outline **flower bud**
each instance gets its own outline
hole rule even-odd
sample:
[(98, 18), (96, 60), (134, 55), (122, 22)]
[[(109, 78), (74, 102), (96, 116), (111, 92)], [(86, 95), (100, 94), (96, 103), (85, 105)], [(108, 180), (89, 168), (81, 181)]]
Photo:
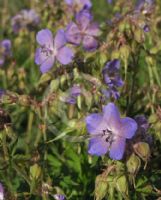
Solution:
[(137, 174), (138, 170), (139, 171), (141, 164), (141, 162), (138, 156), (137, 156), (133, 153), (128, 160), (126, 164), (127, 168), (129, 173), (133, 174)]
[(41, 173), (41, 167), (37, 164), (35, 164), (31, 166), (30, 169), (30, 178), (33, 179), (38, 179), (40, 177)]
[(148, 143), (142, 142), (140, 142), (134, 145), (134, 150), (137, 155), (144, 161), (147, 161), (150, 156), (150, 148)]

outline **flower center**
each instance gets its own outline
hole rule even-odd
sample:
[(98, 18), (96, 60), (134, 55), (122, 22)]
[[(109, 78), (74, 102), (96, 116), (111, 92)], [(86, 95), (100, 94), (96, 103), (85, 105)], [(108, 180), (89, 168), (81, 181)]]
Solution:
[(110, 146), (114, 140), (114, 136), (112, 131), (108, 129), (104, 129), (103, 131), (102, 129), (102, 137), (105, 136), (105, 141), (110, 143)]
[(48, 57), (52, 55), (56, 56), (57, 52), (57, 49), (50, 46), (51, 45), (48, 46), (44, 45), (43, 47), (42, 45), (41, 51), (44, 55), (45, 54), (46, 57)]

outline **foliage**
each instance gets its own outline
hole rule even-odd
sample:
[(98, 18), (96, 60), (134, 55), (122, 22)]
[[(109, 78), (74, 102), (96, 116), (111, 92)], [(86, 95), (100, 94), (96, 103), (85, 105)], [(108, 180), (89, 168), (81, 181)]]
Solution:
[[(24, 199), (39, 200), (54, 199), (54, 194), (63, 194), (67, 199), (74, 200), (131, 199), (129, 200), (146, 199), (152, 200), (161, 197), (161, 172), (160, 168), (161, 162), (161, 106), (160, 102), (161, 94), (161, 71), (160, 67), (161, 61), (161, 33), (161, 2), (157, 0), (151, 4), (145, 4), (139, 9), (135, 1), (115, 0), (111, 4), (104, 0), (99, 1), (93, 0), (91, 11), (95, 20), (100, 25), (100, 35), (95, 36), (99, 44), (97, 49), (93, 51), (86, 51), (82, 44), (74, 46), (70, 43), (66, 45), (71, 48), (75, 55), (73, 60), (65, 66), (59, 62), (55, 62), (52, 68), (46, 73), (42, 74), (35, 62), (35, 52), (37, 47), (36, 36), (41, 29), (50, 29), (54, 36), (59, 29), (65, 29), (78, 11), (78, 7), (70, 8), (64, 1), (54, 0), (41, 1), (37, 0), (25, 1), (14, 0), (10, 1), (2, 0), (0, 4), (1, 8), (0, 12), (1, 20), (0, 41), (7, 38), (11, 40), (12, 46), (12, 55), (4, 56), (5, 62), (0, 68), (0, 112), (0, 181), (4, 188), (5, 199), (10, 200)], [(88, 154), (89, 135), (87, 131), (85, 118), (92, 113), (100, 113), (109, 102), (114, 102), (118, 107), (122, 117), (128, 116), (136, 120), (138, 124), (138, 129), (134, 137), (126, 142), (126, 149), (122, 160), (112, 160), (107, 154), (102, 156), (93, 156)], [(23, 27), (17, 34), (12, 30), (11, 20), (20, 10), (25, 9), (34, 9), (38, 14), (41, 20), (36, 26), (28, 27), (28, 20)], [(118, 58), (121, 67), (119, 72), (124, 84), (119, 87), (110, 87), (104, 80), (103, 70), (107, 63)], [(108, 96), (102, 91), (111, 90), (119, 93), (119, 97)], [(78, 86), (80, 89), (79, 93), (72, 93), (72, 86)], [(138, 116), (145, 116), (143, 122), (138, 120)]]

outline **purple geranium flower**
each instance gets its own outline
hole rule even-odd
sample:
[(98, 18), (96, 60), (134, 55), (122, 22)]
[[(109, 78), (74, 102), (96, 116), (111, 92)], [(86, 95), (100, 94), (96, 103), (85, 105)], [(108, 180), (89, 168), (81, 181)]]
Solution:
[(0, 182), (0, 200), (4, 200), (4, 191), (3, 186)]
[(70, 95), (71, 96), (67, 97), (66, 102), (71, 104), (75, 104), (78, 96), (81, 94), (81, 90), (80, 86), (76, 85), (74, 85), (70, 90)]
[(55, 199), (56, 200), (65, 200), (65, 196), (61, 194), (56, 194), (53, 196)]
[(92, 21), (92, 17), (88, 9), (82, 9), (76, 16), (76, 23), (72, 22), (68, 25), (66, 31), (66, 35), (67, 41), (75, 45), (79, 45), (82, 41), (83, 45), (83, 47), (87, 50), (94, 50), (97, 48), (98, 44), (98, 43), (95, 37), (99, 35), (99, 27), (97, 23), (93, 23)]
[(65, 0), (66, 4), (68, 4), (70, 6), (76, 5), (80, 6), (80, 9), (85, 8), (91, 8), (92, 4), (90, 0)]
[(129, 139), (133, 137), (137, 129), (137, 123), (133, 119), (128, 117), (122, 118), (120, 118), (120, 116), (119, 112), (117, 108), (113, 103), (110, 103), (103, 108), (103, 113), (96, 113), (92, 114), (87, 117), (86, 118), (86, 124), (88, 132), (90, 133), (92, 137), (89, 142), (88, 153), (92, 155), (95, 155), (100, 156), (105, 154), (109, 151), (110, 158), (114, 159), (115, 160), (119, 160), (123, 158), (124, 150), (125, 152), (125, 147), (126, 139)]
[(8, 39), (4, 39), (4, 40), (0, 42), (0, 66), (4, 64), (6, 58), (12, 55), (11, 50), (11, 41)]
[(63, 30), (58, 30), (57, 34), (56, 35), (54, 39), (53, 36), (50, 30), (48, 29), (43, 29), (37, 33), (36, 38), (37, 42), (39, 43), (41, 47), (36, 50), (35, 59), (35, 63), (39, 65), (40, 65), (40, 69), (42, 73), (44, 73), (50, 70), (50, 69), (53, 65), (56, 59), (62, 64), (65, 65), (70, 63), (71, 62), (74, 55), (71, 49), (70, 48), (65, 46), (66, 42), (66, 40), (65, 35)]
[(149, 13), (151, 9), (153, 4), (154, 4), (154, 0), (138, 0), (137, 2), (135, 11), (138, 12), (142, 12), (140, 11), (144, 10), (144, 13)]
[(120, 61), (118, 59), (114, 59), (114, 60), (108, 62), (105, 67), (104, 67), (102, 71), (105, 84), (108, 86), (108, 90), (107, 91), (103, 90), (104, 95), (107, 97), (108, 97), (112, 96), (113, 98), (118, 99), (119, 95), (119, 92), (117, 91), (117, 87), (121, 87), (123, 86), (123, 82), (120, 76), (119, 71), (120, 65)]
[(111, 4), (113, 0), (107, 0), (107, 3)]
[(12, 28), (15, 33), (17, 33), (23, 28), (27, 28), (28, 30), (32, 30), (34, 26), (35, 28), (40, 22), (40, 17), (38, 15), (35, 11), (36, 10), (31, 9), (29, 10), (22, 10), (16, 15), (12, 18), (11, 22)]

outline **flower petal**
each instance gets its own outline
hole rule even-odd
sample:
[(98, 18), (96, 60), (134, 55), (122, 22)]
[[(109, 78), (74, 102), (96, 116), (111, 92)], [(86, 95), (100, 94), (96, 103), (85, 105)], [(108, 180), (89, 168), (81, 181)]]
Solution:
[(107, 124), (106, 123), (103, 119), (103, 116), (101, 114), (93, 113), (95, 114), (90, 114), (90, 115), (86, 117), (85, 122), (86, 120), (86, 125), (87, 129), (90, 134), (100, 134), (103, 132), (101, 131), (107, 128)]
[(125, 137), (126, 138), (130, 139), (131, 138), (133, 137), (137, 129), (137, 126), (138, 128), (136, 121), (131, 118), (128, 117), (121, 119), (121, 124), (122, 124), (120, 128), (120, 135)]
[(45, 73), (50, 70), (50, 69), (53, 65), (55, 60), (55, 58), (56, 57), (53, 56), (49, 57), (41, 64), (40, 69), (42, 73)]
[(98, 36), (100, 33), (99, 27), (97, 23), (93, 23), (89, 25), (85, 32), (87, 34), (93, 36)]
[(108, 103), (108, 105), (104, 106), (103, 110), (104, 116), (104, 120), (105, 120), (107, 124), (109, 129), (112, 131), (114, 132), (112, 133), (118, 134), (118, 132), (120, 129), (121, 122), (120, 117), (120, 115), (118, 109), (115, 105), (114, 103)]
[(83, 46), (86, 50), (91, 51), (96, 49), (98, 45), (98, 43), (96, 39), (94, 37), (86, 35), (85, 37), (84, 35), (83, 42)]
[(78, 27), (75, 23), (71, 22), (67, 27), (65, 34), (67, 41), (71, 43), (76, 45), (80, 44), (80, 43), (82, 39), (79, 28)]
[(43, 29), (37, 33), (36, 38), (37, 42), (41, 45), (48, 45), (52, 46), (53, 44), (53, 39), (52, 32), (48, 29)]
[(89, 11), (89, 9), (83, 9), (78, 13), (77, 13), (76, 17), (76, 21), (79, 26), (81, 30), (81, 31), (85, 31), (86, 29), (89, 25), (93, 17), (92, 16)]
[(35, 58), (35, 63), (38, 65), (42, 64), (48, 57), (45, 53), (42, 52), (42, 48), (38, 48), (36, 49)]
[(88, 149), (88, 153), (92, 155), (96, 155), (99, 156), (103, 155), (107, 153), (109, 147), (109, 143), (107, 143), (104, 139), (100, 137), (95, 137), (97, 138), (92, 138), (89, 142)]
[(64, 30), (60, 29), (61, 30), (58, 30), (54, 40), (54, 46), (57, 50), (58, 49), (64, 46), (66, 42), (65, 34)]
[(73, 0), (65, 0), (66, 4), (71, 5), (73, 4)]
[(56, 56), (58, 60), (60, 63), (65, 65), (70, 63), (71, 62), (73, 57), (74, 57), (74, 55), (72, 51), (69, 47), (64, 47), (62, 48), (58, 51), (57, 56)]
[(125, 149), (125, 143), (126, 139), (125, 138), (117, 137), (112, 143), (110, 150), (110, 154), (109, 152), (110, 158), (111, 158), (115, 160), (120, 160), (124, 157), (123, 156)]

